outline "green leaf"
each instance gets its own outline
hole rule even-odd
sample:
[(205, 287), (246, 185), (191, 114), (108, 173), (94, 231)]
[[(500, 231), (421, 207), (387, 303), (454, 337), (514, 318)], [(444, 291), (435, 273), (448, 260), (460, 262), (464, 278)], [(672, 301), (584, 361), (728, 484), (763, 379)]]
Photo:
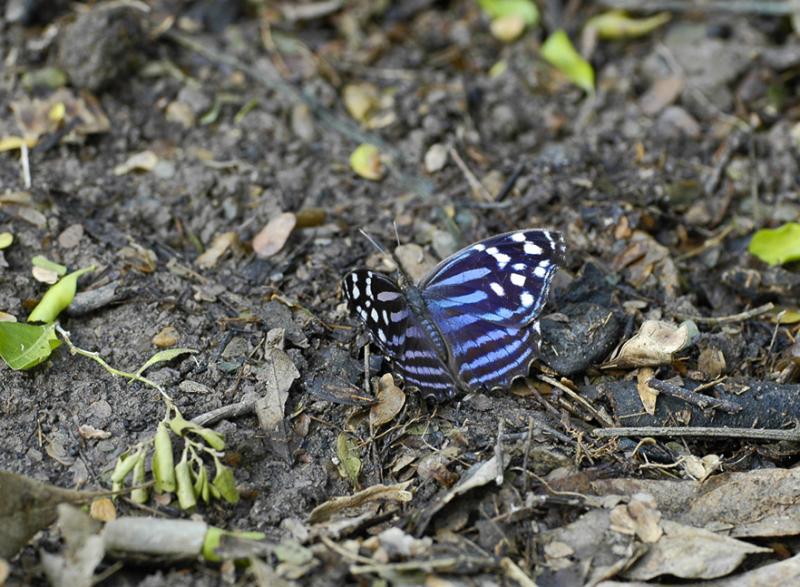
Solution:
[(169, 349), (157, 352), (144, 363), (135, 373), (136, 376), (141, 376), (146, 369), (157, 363), (169, 361), (183, 354), (193, 354), (198, 352), (197, 350), (188, 348), (175, 348), (173, 349)]
[(349, 480), (354, 487), (358, 487), (358, 481), (362, 466), (357, 447), (346, 433), (342, 432), (337, 438), (337, 454), (339, 461), (339, 471), (341, 475)]
[(88, 272), (94, 271), (95, 267), (91, 266), (79, 270), (65, 276), (47, 290), (39, 303), (33, 310), (28, 318), (28, 322), (40, 322), (49, 323), (54, 321), (62, 311), (68, 307), (74, 298), (77, 288), (77, 281), (80, 276)]
[(55, 348), (59, 346), (60, 342), (55, 333), (53, 325), (43, 326), (12, 322), (0, 322), (0, 356), (9, 367), (15, 370), (27, 370), (39, 364), (47, 359)]
[(521, 17), (527, 26), (535, 26), (539, 20), (539, 12), (537, 6), (530, 0), (478, 0), (483, 11), (492, 19), (507, 17), (512, 16)]
[(175, 476), (177, 484), (177, 494), (179, 506), (182, 510), (188, 510), (194, 508), (197, 504), (191, 477), (190, 465), (185, 456), (175, 466)]
[(61, 277), (65, 275), (67, 271), (67, 267), (49, 260), (43, 256), (37, 255), (32, 258), (31, 262), (33, 266), (39, 267), (51, 271)]
[(567, 76), (571, 81), (589, 93), (594, 93), (594, 71), (591, 65), (577, 52), (565, 31), (557, 30), (551, 34), (542, 46), (540, 50), (541, 55), (545, 60)]
[(10, 246), (13, 242), (14, 238), (12, 233), (8, 232), (0, 232), (0, 251)]
[(611, 40), (640, 37), (648, 34), (669, 21), (671, 17), (670, 13), (664, 12), (645, 18), (638, 19), (629, 17), (623, 10), (613, 10), (590, 18), (585, 25), (585, 29), (595, 31), (599, 38)]
[(800, 260), (800, 223), (788, 223), (776, 229), (761, 229), (754, 234), (749, 246), (749, 252), (770, 265), (778, 265), (794, 261)]

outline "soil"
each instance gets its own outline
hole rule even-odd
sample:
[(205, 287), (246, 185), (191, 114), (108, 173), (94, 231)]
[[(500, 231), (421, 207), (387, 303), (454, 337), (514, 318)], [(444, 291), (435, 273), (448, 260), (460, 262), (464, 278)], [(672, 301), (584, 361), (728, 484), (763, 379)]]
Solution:
[[(410, 531), (418, 513), (496, 449), (498, 430), (517, 443), (535, 423), (532, 441), (547, 457), (529, 466), (537, 477), (520, 476), (437, 517), (424, 532), (446, 551), (435, 531), (460, 512), (466, 521), (457, 529), (481, 552), (500, 557), (503, 534), (526, 572), (534, 573), (542, 559), (528, 549), (536, 528), (559, 527), (574, 517), (574, 510), (551, 504), (524, 521), (492, 529), (485, 521), (526, 499), (522, 488), (546, 492), (540, 480), (556, 469), (595, 478), (644, 475), (623, 448), (586, 435), (601, 423), (538, 373), (577, 391), (624, 380), (633, 370), (598, 368), (648, 318), (679, 324), (684, 318), (735, 315), (771, 301), (778, 306), (796, 303), (796, 273), (764, 265), (746, 251), (753, 230), (798, 219), (798, 80), (800, 45), (786, 18), (753, 14), (676, 13), (669, 24), (639, 39), (599, 42), (591, 55), (597, 90), (590, 96), (541, 59), (537, 51), (548, 32), (563, 26), (578, 44), (581, 24), (600, 7), (569, 3), (570, 9), (543, 11), (543, 22), (509, 45), (492, 38), (486, 15), (471, 1), (398, 3), (389, 8), (362, 1), (319, 16), (291, 21), (276, 3), (203, 1), (100, 4), (53, 3), (45, 11), (33, 1), (8, 2), (0, 27), (3, 68), (0, 84), (0, 138), (20, 134), (11, 108), (52, 96), (53, 85), (23, 81), (49, 65), (66, 73), (72, 98), (96, 103), (110, 124), (98, 133), (48, 128), (29, 152), (30, 186), (25, 185), (19, 149), (0, 153), (0, 232), (13, 232), (15, 243), (0, 253), (0, 310), (22, 320), (48, 287), (31, 277), (31, 258), (40, 254), (73, 270), (95, 264), (97, 270), (80, 280), (81, 293), (112, 284), (115, 294), (100, 307), (59, 317), (75, 346), (97, 353), (117, 370), (133, 371), (159, 350), (153, 338), (167, 326), (176, 329), (176, 346), (198, 350), (147, 370), (187, 418), (264, 395), (269, 385), (267, 333), (283, 328), (284, 350), (300, 374), (288, 389), (283, 433), (263, 429), (253, 412), (208, 424), (226, 438), (225, 462), (233, 467), (241, 501), (200, 507), (194, 515), (227, 530), (262, 530), (271, 541), (285, 540), (321, 502), (378, 484), (414, 479), (414, 498), (392, 521)], [(527, 385), (469, 394), (435, 407), (412, 392), (385, 434), (371, 435), (363, 400), (363, 335), (342, 300), (339, 283), (355, 267), (379, 268), (380, 258), (360, 229), (384, 244), (416, 244), (433, 263), (475, 240), (523, 227), (546, 227), (563, 232), (569, 249), (543, 314), (544, 349)], [(166, 408), (154, 388), (119, 377), (61, 345), (44, 364), (24, 372), (0, 364), (0, 468), (66, 488), (109, 488), (108, 473), (125, 449), (152, 436)], [(662, 380), (679, 375), (688, 387), (726, 376), (729, 381), (774, 381), (786, 368), (795, 327), (775, 325), (763, 314), (726, 322), (700, 322), (697, 341), (653, 372)], [(217, 585), (244, 571), (194, 562), (158, 567), (125, 566), (101, 585)], [(794, 464), (794, 451), (758, 455), (748, 439), (688, 440), (696, 454), (721, 453), (728, 471)], [(39, 534), (12, 563), (12, 580), (43, 584), (38, 549), (58, 550), (58, 534), (52, 530)], [(260, 230), (284, 211), (303, 219), (276, 254), (261, 258), (249, 246)], [(342, 97), (346, 85), (368, 82), (378, 88), (383, 103), (366, 123), (353, 122)], [(297, 584), (360, 584), (345, 560), (328, 552)], [(349, 155), (362, 142), (376, 142), (387, 159), (382, 181), (370, 181), (352, 172)], [(355, 441), (362, 466), (356, 486), (340, 473), (337, 439), (344, 430)], [(218, 235), (234, 232), (238, 241), (213, 266), (196, 263)], [(442, 170), (426, 171), (425, 154), (436, 144), (453, 147), (468, 173), (450, 155)], [(144, 150), (158, 157), (153, 168), (120, 173), (118, 166)], [(168, 517), (188, 516), (173, 503), (152, 506)], [(488, 584), (495, 571), (475, 569), (470, 584)], [(372, 377), (391, 371), (381, 357), (371, 357)], [(84, 424), (111, 434), (103, 439), (81, 437)], [(586, 391), (595, 408), (611, 414), (608, 400)], [(394, 466), (403, 455), (415, 457), (415, 473)], [(143, 515), (132, 504), (119, 500), (118, 515)], [(722, 353), (722, 369), (707, 366), (711, 351)], [(474, 191), (470, 174), (486, 186)], [(675, 456), (664, 443), (662, 461)]]

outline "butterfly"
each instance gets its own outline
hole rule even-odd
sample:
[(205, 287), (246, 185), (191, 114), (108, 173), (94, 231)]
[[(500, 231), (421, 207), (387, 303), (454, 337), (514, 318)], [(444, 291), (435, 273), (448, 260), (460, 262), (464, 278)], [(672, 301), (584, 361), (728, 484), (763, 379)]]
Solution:
[(363, 322), (372, 341), (390, 361), (407, 386), (415, 387), (429, 400), (442, 403), (463, 391), (508, 387), (514, 378), (527, 375), (530, 363), (539, 352), (541, 333), (538, 317), (547, 299), (550, 283), (565, 254), (565, 244), (560, 233), (542, 229), (528, 229), (503, 233), (475, 243), (455, 253), (443, 261), (416, 286), (401, 270), (396, 281), (386, 275), (365, 269), (352, 270), (343, 278), (343, 290), (351, 311)]

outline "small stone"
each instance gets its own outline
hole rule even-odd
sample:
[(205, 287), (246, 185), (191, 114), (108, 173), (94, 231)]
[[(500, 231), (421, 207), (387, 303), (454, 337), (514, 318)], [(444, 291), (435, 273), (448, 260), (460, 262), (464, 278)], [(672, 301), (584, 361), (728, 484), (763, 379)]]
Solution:
[(427, 173), (435, 173), (443, 169), (447, 162), (448, 158), (447, 148), (438, 142), (429, 148), (425, 154), (424, 159), (424, 166)]
[(153, 344), (158, 348), (167, 348), (174, 347), (178, 341), (178, 332), (173, 326), (167, 326), (154, 336), (152, 340)]
[(78, 246), (85, 230), (81, 224), (72, 224), (65, 229), (58, 237), (58, 243), (61, 248), (68, 249)]

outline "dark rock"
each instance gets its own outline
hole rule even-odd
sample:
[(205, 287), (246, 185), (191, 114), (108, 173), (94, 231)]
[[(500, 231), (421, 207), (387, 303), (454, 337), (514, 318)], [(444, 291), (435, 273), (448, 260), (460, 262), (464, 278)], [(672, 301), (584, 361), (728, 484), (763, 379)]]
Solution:
[(61, 66), (68, 74), (73, 86), (94, 91), (101, 89), (123, 74), (129, 71), (135, 61), (143, 35), (139, 11), (126, 7), (118, 6), (98, 7), (80, 17), (66, 29), (60, 41), (59, 50), (59, 61)]
[(570, 377), (581, 373), (607, 356), (617, 343), (622, 333), (624, 323), (619, 311), (595, 304), (587, 303), (565, 305), (559, 312), (568, 318), (564, 322), (545, 317), (541, 320), (543, 341), (541, 355), (541, 360), (560, 374)]

